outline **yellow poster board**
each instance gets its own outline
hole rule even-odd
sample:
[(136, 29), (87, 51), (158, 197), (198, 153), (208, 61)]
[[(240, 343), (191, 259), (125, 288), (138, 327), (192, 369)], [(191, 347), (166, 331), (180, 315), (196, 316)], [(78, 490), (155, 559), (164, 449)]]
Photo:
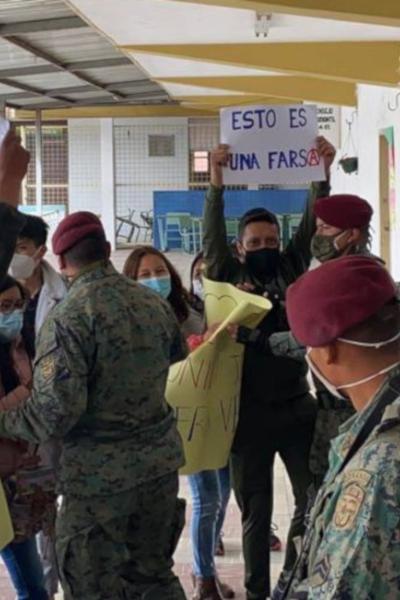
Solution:
[(4, 489), (0, 481), (0, 550), (10, 543), (14, 537), (14, 533), (8, 508), (7, 501), (5, 496)]
[(208, 325), (220, 323), (219, 327), (210, 339), (190, 354), (187, 359), (173, 366), (170, 370), (167, 388), (167, 400), (175, 411), (179, 430), (184, 444), (186, 463), (180, 474), (190, 474), (205, 470), (222, 468), (227, 464), (238, 420), (240, 391), (244, 346), (235, 342), (227, 332), (227, 325), (232, 324), (243, 325), (250, 328), (255, 328), (271, 308), (270, 302), (264, 298), (241, 291), (228, 283), (219, 283), (204, 279), (206, 317)]

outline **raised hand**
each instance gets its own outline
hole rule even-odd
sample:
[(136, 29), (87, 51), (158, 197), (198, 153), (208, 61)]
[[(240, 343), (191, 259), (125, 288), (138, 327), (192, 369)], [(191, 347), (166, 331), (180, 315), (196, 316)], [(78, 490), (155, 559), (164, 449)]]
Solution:
[(29, 162), (30, 156), (29, 152), (22, 147), (20, 139), (13, 130), (10, 130), (5, 137), (0, 147), (0, 201), (16, 208), (20, 200), (21, 186), (23, 180), (26, 174)]

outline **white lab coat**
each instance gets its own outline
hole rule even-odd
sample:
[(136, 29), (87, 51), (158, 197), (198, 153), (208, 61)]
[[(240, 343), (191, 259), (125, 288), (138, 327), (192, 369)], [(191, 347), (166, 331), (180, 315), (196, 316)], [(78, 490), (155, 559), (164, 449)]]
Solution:
[(66, 286), (62, 278), (47, 261), (42, 261), (41, 266), (42, 266), (43, 282), (38, 301), (35, 322), (35, 332), (37, 337), (39, 331), (46, 319), (51, 309), (66, 297), (67, 290)]

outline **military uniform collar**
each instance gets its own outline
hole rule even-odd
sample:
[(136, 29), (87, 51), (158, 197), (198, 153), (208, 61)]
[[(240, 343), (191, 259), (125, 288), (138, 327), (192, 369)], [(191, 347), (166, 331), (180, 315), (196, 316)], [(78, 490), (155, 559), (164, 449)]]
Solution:
[[(340, 435), (334, 439), (331, 446), (331, 450), (339, 459), (339, 463), (344, 460), (354, 441), (383, 395), (387, 390), (393, 378), (400, 375), (400, 366), (393, 369), (380, 387), (372, 400), (361, 412), (356, 414), (348, 420), (345, 424), (340, 427)], [(376, 429), (376, 434), (383, 428), (387, 428), (389, 422), (394, 425), (393, 419), (396, 418), (400, 424), (400, 399), (386, 407), (380, 423)]]
[(74, 278), (71, 283), (70, 288), (77, 288), (91, 281), (105, 277), (117, 273), (114, 267), (110, 261), (105, 261), (101, 260), (91, 264), (81, 270)]

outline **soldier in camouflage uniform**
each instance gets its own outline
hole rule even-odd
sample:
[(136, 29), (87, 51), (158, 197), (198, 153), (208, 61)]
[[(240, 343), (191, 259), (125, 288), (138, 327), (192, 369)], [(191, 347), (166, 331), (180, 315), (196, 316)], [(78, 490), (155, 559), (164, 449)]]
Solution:
[[(322, 263), (342, 256), (353, 255), (369, 256), (370, 224), (373, 213), (372, 207), (367, 201), (357, 196), (345, 194), (331, 196), (317, 201), (314, 207), (317, 229), (312, 241), (311, 249), (314, 258)], [(348, 400), (333, 397), (319, 380), (314, 379), (318, 403), (318, 409), (313, 441), (310, 452), (310, 468), (314, 476), (314, 482), (315, 494), (322, 483), (329, 466), (328, 458), (331, 440), (337, 436), (341, 425), (347, 421), (354, 413), (353, 407)]]
[(400, 474), (400, 304), (396, 294), (396, 285), (382, 265), (371, 257), (351, 256), (329, 262), (299, 279), (288, 291), (287, 300), (288, 317), (294, 336), (309, 349), (308, 358), (311, 369), (335, 397), (349, 396), (357, 412), (342, 428), (332, 446), (329, 471), (312, 510), (308, 527), (293, 575), (282, 597), (287, 600), (397, 600), (400, 596)]
[(154, 293), (118, 274), (109, 262), (109, 249), (100, 220), (90, 213), (75, 213), (66, 218), (59, 226), (53, 238), (53, 250), (60, 258), (60, 267), (71, 282), (68, 297), (54, 308), (39, 335), (32, 396), (23, 408), (0, 414), (0, 435), (41, 442), (54, 438), (62, 441), (62, 453), (58, 484), (62, 503), (57, 525), (56, 542), (61, 580), (66, 600), (116, 600), (120, 599), (183, 600), (185, 596), (179, 581), (172, 572), (172, 555), (184, 523), (184, 502), (177, 499), (178, 487), (178, 469), (184, 462), (182, 447), (172, 411), (165, 399), (165, 388), (169, 365), (186, 357), (186, 349), (178, 324), (169, 306)]

